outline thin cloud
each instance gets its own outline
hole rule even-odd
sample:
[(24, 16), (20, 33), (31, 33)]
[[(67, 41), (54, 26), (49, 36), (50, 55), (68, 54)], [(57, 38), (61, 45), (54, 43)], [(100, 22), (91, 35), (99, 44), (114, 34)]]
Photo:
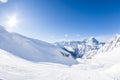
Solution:
[(7, 0), (0, 0), (0, 3), (7, 3), (9, 1)]
[(68, 37), (68, 34), (65, 34), (64, 37)]

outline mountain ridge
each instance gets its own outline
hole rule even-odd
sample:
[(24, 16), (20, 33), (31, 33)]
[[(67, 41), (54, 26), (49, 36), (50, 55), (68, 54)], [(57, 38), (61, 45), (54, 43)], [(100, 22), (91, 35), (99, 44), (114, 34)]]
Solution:
[(4, 27), (0, 27), (0, 49), (2, 49), (8, 52), (9, 52), (14, 55), (27, 60), (29, 61), (36, 62), (48, 62), (59, 63), (69, 65), (76, 64), (77, 62), (77, 61), (73, 59), (71, 55), (67, 52), (63, 50), (62, 49), (55, 46), (46, 42), (35, 39), (34, 39), (27, 37), (24, 36), (17, 33), (15, 33), (9, 32), (4, 29)]
[(120, 47), (120, 34), (116, 34), (113, 38), (106, 42), (106, 43), (99, 51), (98, 49), (98, 53), (107, 52), (113, 50), (115, 48)]
[(93, 54), (97, 52), (97, 50), (101, 48), (105, 43), (106, 42), (101, 42), (94, 38), (95, 37), (90, 37), (90, 38), (82, 40), (83, 41), (70, 41), (66, 42), (68, 41), (57, 42), (53, 43), (57, 46), (60, 47), (65, 50), (69, 52), (76, 58), (88, 58), (89, 57), (90, 58)]

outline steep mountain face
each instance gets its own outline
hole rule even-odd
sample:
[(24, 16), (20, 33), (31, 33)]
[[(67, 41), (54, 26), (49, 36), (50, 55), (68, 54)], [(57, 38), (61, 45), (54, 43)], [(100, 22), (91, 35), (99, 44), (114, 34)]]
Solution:
[(69, 53), (51, 44), (38, 40), (29, 38), (16, 33), (11, 33), (7, 31), (2, 27), (0, 25), (0, 49), (2, 49), (8, 52), (9, 52), (14, 55), (27, 60), (34, 62), (49, 62), (60, 63), (70, 65), (78, 63), (72, 58), (72, 57)]
[[(105, 68), (105, 65), (108, 66), (116, 64), (114, 65), (120, 67), (120, 35), (118, 34), (116, 35), (112, 38), (112, 39), (107, 42), (106, 43), (103, 47), (98, 50), (97, 55), (94, 56), (92, 60), (94, 62), (96, 62), (104, 66)], [(118, 71), (118, 68), (117, 67), (113, 68), (117, 71)]]
[(120, 47), (120, 35), (118, 34), (116, 35), (114, 35), (116, 36), (112, 38), (112, 39), (105, 43), (105, 44), (102, 48), (98, 50), (98, 53), (107, 52), (113, 50), (115, 48), (116, 48)]
[(70, 41), (66, 42), (68, 41), (64, 42), (66, 41), (62, 42), (56, 42), (55, 45), (60, 47), (65, 50), (69, 52), (76, 58), (90, 58), (97, 53), (98, 49), (100, 49), (105, 43), (104, 42), (100, 42), (95, 39), (94, 37), (90, 37), (89, 39), (86, 39), (82, 41)]

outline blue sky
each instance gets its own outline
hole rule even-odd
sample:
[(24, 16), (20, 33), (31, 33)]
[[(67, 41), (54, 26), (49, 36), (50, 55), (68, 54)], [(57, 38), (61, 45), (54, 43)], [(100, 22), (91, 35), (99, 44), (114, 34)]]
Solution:
[(5, 23), (9, 20), (8, 19), (7, 16), (12, 17), (10, 16), (16, 15), (16, 19), (18, 22), (14, 27), (10, 27), (13, 32), (17, 32), (30, 37), (39, 39), (44, 41), (51, 42), (59, 41), (64, 40), (81, 40), (81, 39), (93, 36), (97, 37), (99, 39), (104, 40), (113, 35), (120, 32), (120, 1), (118, 0), (8, 0), (8, 2), (1, 2), (0, 5), (0, 24), (6, 26), (10, 26)]

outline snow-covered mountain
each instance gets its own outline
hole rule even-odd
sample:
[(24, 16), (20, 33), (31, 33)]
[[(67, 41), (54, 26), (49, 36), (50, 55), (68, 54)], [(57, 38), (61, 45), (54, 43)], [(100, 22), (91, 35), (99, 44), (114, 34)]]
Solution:
[(106, 69), (107, 69), (106, 72), (110, 74), (108, 75), (112, 75), (110, 76), (115, 80), (120, 80), (120, 77), (118, 77), (120, 73), (120, 68), (119, 70), (120, 64), (120, 34), (116, 34), (118, 35), (115, 35), (112, 39), (107, 42), (106, 43), (102, 48), (98, 50), (97, 55), (93, 56), (92, 60), (91, 61), (91, 62), (100, 64), (102, 66)]
[(120, 64), (120, 51), (119, 47), (111, 51), (110, 52), (98, 54), (94, 56), (95, 57), (91, 59), (90, 62), (87, 62), (80, 64), (69, 66), (61, 64), (49, 63), (41, 63), (31, 62), (29, 61), (16, 56), (13, 54), (0, 49), (0, 80), (120, 80), (120, 68), (119, 70)]
[[(28, 61), (18, 57), (10, 53), (0, 49), (0, 80), (120, 80), (120, 75), (119, 64), (117, 64), (110, 66), (106, 68), (103, 68), (105, 67), (97, 64), (99, 63), (89, 64), (91, 63), (83, 64), (79, 64), (71, 66), (64, 65), (60, 64), (50, 63), (37, 63)], [(115, 59), (117, 60), (117, 58), (112, 58)], [(101, 59), (100, 57), (99, 59)]]
[(119, 63), (120, 65), (120, 47), (117, 47), (113, 49), (106, 52), (102, 52), (98, 54), (97, 53), (94, 57), (93, 55), (92, 61), (96, 61), (98, 63), (105, 65), (110, 65)]
[(51, 44), (38, 40), (26, 37), (16, 33), (11, 33), (7, 31), (2, 27), (0, 25), (0, 49), (2, 49), (6, 51), (11, 53), (12, 54), (21, 58), (34, 62), (47, 62), (60, 63), (70, 65), (78, 63), (72, 58), (72, 57), (69, 53)]
[(107, 41), (103, 47), (99, 49), (96, 55), (94, 57), (93, 55), (92, 61), (96, 63), (98, 63), (104, 66), (105, 68), (107, 66), (108, 67), (112, 65), (114, 67), (116, 67), (113, 69), (115, 69), (115, 70), (120, 71), (119, 69), (116, 69), (115, 68), (119, 67), (120, 67), (120, 34), (118, 34), (114, 36), (111, 40)]
[[(77, 62), (72, 58), (70, 54), (63, 50), (48, 43), (41, 41), (33, 39), (14, 33), (7, 32), (4, 28), (0, 27), (0, 80), (120, 80), (120, 68), (119, 70), (120, 64), (120, 54), (119, 38), (120, 36), (119, 35), (108, 42), (104, 45), (109, 45), (107, 49), (107, 53), (106, 51), (95, 55), (92, 59), (82, 60), (84, 59), (78, 60), (81, 62), (80, 63), (75, 65), (69, 66), (68, 65), (74, 64)], [(97, 41), (97, 40), (93, 38), (90, 38), (83, 41), (74, 41), (71, 43), (66, 42), (66, 45), (75, 45), (73, 46), (84, 45), (83, 47), (93, 49), (93, 50), (100, 47), (104, 44)], [(63, 63), (61, 64), (55, 64), (57, 63)], [(65, 64), (69, 64), (67, 65), (63, 65)], [(104, 47), (105, 46), (103, 46), (101, 49)]]
[(110, 51), (114, 49), (115, 48), (120, 47), (120, 34), (116, 34), (112, 39), (106, 42), (104, 46), (100, 49), (99, 48), (98, 53), (100, 53)]
[(100, 49), (105, 43), (104, 42), (100, 42), (93, 37), (88, 38), (90, 39), (86, 39), (82, 41), (70, 41), (56, 42), (55, 45), (58, 46), (72, 54), (75, 58), (92, 58), (90, 57), (97, 53), (98, 49)]

